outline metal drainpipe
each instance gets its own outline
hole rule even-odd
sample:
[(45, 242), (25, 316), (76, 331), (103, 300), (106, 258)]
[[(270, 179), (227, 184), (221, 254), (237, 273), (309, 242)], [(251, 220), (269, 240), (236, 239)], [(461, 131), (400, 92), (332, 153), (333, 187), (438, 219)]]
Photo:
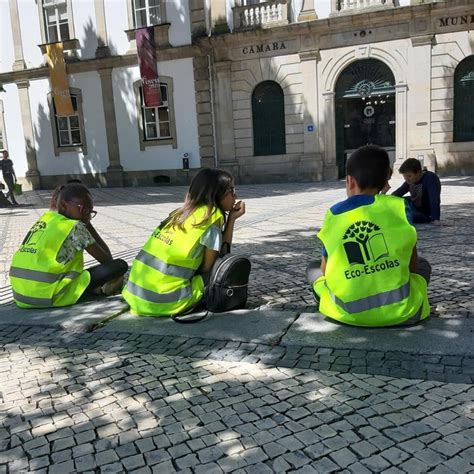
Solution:
[(214, 84), (212, 71), (211, 58), (210, 54), (207, 54), (208, 62), (209, 75), (210, 89), (210, 98), (211, 110), (212, 128), (214, 148), (214, 164), (217, 169), (218, 166), (217, 146), (216, 139), (216, 127), (214, 109)]

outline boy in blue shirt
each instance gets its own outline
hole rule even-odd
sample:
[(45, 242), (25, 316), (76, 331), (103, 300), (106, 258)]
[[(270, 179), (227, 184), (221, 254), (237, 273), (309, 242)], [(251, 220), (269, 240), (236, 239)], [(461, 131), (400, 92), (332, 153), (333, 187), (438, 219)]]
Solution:
[(399, 169), (405, 181), (401, 186), (392, 193), (392, 195), (402, 197), (409, 192), (411, 196), (406, 198), (411, 204), (412, 208), (413, 223), (432, 223), (440, 226), (440, 201), (441, 185), (439, 177), (434, 172), (422, 170), (421, 163), (416, 158), (409, 158), (403, 162)]

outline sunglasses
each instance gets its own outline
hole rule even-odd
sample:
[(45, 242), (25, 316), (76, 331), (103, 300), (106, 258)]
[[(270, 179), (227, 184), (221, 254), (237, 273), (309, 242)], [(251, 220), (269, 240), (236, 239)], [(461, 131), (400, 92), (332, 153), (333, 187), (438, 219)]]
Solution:
[(97, 211), (94, 210), (89, 208), (87, 205), (81, 204), (74, 201), (66, 201), (68, 202), (75, 205), (80, 210), (78, 211), (82, 214), (88, 213), (90, 217), (90, 219), (94, 218), (97, 214)]

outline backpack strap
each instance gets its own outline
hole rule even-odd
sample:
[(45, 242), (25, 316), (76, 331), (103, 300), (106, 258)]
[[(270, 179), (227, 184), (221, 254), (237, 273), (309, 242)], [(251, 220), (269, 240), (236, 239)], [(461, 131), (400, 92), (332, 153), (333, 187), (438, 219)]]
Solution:
[(209, 315), (209, 311), (206, 311), (203, 315), (187, 317), (185, 317), (189, 315), (187, 313), (176, 315), (172, 315), (171, 317), (175, 322), (183, 324), (189, 324), (198, 322), (203, 320)]

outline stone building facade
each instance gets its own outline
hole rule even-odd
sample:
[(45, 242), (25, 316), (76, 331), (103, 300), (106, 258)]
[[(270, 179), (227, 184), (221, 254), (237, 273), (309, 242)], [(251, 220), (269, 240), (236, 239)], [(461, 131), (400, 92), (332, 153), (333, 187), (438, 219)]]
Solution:
[[(474, 13), (472, 0), (453, 0), (446, 2), (412, 0), (266, 0), (88, 0), (76, 4), (68, 0), (10, 0), (0, 3), (2, 46), (0, 57), (0, 146), (8, 149), (26, 186), (48, 188), (74, 175), (93, 185), (147, 185), (155, 183), (184, 183), (202, 166), (217, 166), (231, 170), (238, 182), (319, 181), (343, 177), (345, 160), (355, 148), (368, 142), (386, 147), (396, 168), (407, 157), (419, 158), (429, 168), (445, 174), (471, 174), (474, 170), (474, 36)], [(167, 94), (166, 110), (147, 112), (141, 100), (135, 36), (138, 27), (154, 25), (158, 72)], [(62, 130), (51, 101), (49, 71), (44, 61), (45, 44), (57, 39), (67, 29), (67, 38), (59, 38), (64, 45), (70, 89), (77, 103), (75, 117)], [(183, 169), (184, 157), (189, 159), (190, 170)], [(143, 117), (153, 116), (154, 124)]]

